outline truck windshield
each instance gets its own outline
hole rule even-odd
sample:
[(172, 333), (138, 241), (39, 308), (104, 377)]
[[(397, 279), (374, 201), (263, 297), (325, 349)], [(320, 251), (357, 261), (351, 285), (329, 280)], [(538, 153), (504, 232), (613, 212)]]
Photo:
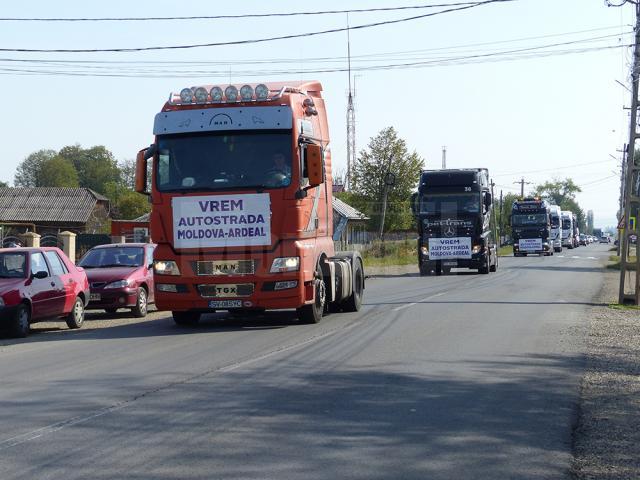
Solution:
[(428, 215), (433, 215), (445, 213), (452, 214), (452, 213), (475, 214), (480, 213), (480, 197), (479, 193), (473, 193), (469, 194), (461, 194), (451, 195), (447, 194), (435, 195), (426, 195), (422, 196), (420, 204), (420, 213)]
[(250, 132), (165, 135), (158, 137), (158, 160), (156, 170), (156, 186), (161, 191), (211, 191), (238, 188), (280, 188), (288, 186), (291, 182), (292, 162), (291, 133), (279, 131), (261, 131), (260, 133)]
[(572, 220), (567, 219), (563, 219), (562, 222), (562, 228), (566, 230), (570, 229), (572, 228), (571, 221)]
[(514, 214), (512, 217), (512, 226), (522, 226), (541, 225), (539, 226), (547, 225), (547, 215), (543, 213), (538, 214)]
[(552, 216), (550, 217), (551, 221), (551, 227), (556, 228), (558, 228), (560, 224), (560, 220), (558, 216)]

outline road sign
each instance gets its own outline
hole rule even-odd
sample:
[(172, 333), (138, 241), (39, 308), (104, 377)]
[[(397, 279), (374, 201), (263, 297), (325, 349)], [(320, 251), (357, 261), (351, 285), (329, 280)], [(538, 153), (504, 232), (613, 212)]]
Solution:
[(624, 217), (622, 217), (619, 221), (617, 228), (617, 229), (621, 230), (625, 228), (625, 224)]

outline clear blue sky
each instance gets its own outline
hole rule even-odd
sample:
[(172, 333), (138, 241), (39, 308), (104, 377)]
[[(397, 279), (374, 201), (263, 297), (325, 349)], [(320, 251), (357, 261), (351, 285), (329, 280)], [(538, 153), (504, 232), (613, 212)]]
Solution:
[[(516, 191), (520, 176), (533, 183), (569, 176), (585, 189), (578, 199), (585, 210), (594, 209), (596, 226), (615, 225), (619, 189), (617, 151), (626, 142), (629, 94), (616, 80), (628, 85), (630, 48), (612, 48), (579, 53), (575, 51), (630, 44), (632, 40), (633, 7), (607, 8), (602, 0), (519, 0), (390, 25), (351, 31), (351, 48), (356, 86), (356, 141), (359, 150), (381, 129), (393, 125), (412, 150), (416, 150), (433, 169), (440, 166), (442, 145), (448, 146), (448, 167), (488, 167), (500, 191)], [(1, 180), (12, 182), (16, 166), (31, 152), (78, 143), (85, 147), (104, 144), (120, 160), (133, 158), (138, 149), (152, 142), (152, 119), (172, 91), (202, 83), (312, 79), (322, 81), (330, 117), (333, 157), (338, 169), (346, 166), (346, 72), (299, 73), (303, 70), (342, 69), (346, 64), (346, 36), (345, 32), (249, 45), (134, 53), (97, 53), (93, 54), (0, 52), (0, 78), (5, 101), (0, 121), (3, 150)], [(148, 22), (67, 23), (0, 22), (0, 47), (60, 49), (131, 47), (196, 44), (260, 38), (345, 27), (346, 14), (317, 16), (251, 19)], [(290, 1), (186, 2), (113, 0), (109, 2), (64, 1), (6, 2), (1, 17), (120, 17), (240, 14), (423, 5), (455, 1), (379, 1), (349, 0), (321, 2), (322, 6)], [(349, 14), (350, 26), (413, 16), (441, 9)], [(427, 66), (386, 70), (357, 70), (363, 67), (431, 61)], [(450, 61), (455, 58), (540, 47), (567, 42), (576, 43), (510, 53), (472, 59)], [(96, 63), (68, 64), (79, 59)]]

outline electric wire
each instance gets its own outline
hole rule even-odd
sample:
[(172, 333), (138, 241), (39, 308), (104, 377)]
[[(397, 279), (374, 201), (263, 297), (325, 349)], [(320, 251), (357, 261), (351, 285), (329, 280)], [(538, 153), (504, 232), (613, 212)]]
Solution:
[[(54, 49), (32, 48), (13, 48), (1, 47), (0, 51), (5, 52), (40, 53), (106, 53), (143, 52), (169, 50), (181, 50), (208, 47), (212, 47), (253, 44), (269, 42), (279, 40), (285, 40), (343, 32), (347, 30), (347, 26), (317, 31), (254, 39), (238, 40), (197, 44), (139, 47), (106, 48), (98, 49)], [(402, 23), (470, 9), (491, 4), (513, 2), (519, 0), (484, 0), (471, 4), (420, 15), (351, 26), (349, 30), (359, 30)]]

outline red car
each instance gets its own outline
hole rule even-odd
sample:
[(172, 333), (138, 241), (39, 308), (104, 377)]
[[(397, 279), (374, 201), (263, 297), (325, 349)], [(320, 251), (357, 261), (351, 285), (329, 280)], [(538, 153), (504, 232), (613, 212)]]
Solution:
[(146, 317), (149, 303), (153, 303), (153, 251), (156, 245), (145, 243), (127, 243), (125, 244), (113, 244), (96, 246), (87, 252), (78, 264), (85, 269), (88, 277), (91, 291), (88, 309), (103, 309), (109, 313), (114, 313), (120, 308), (130, 308), (135, 317)]
[(82, 268), (76, 267), (60, 249), (53, 247), (44, 247), (40, 248), (0, 248), (0, 321), (3, 326), (8, 326), (13, 336), (24, 337), (29, 333), (31, 323), (57, 318), (64, 318), (69, 328), (80, 328), (84, 320), (84, 311), (89, 298), (89, 286), (86, 274)]

